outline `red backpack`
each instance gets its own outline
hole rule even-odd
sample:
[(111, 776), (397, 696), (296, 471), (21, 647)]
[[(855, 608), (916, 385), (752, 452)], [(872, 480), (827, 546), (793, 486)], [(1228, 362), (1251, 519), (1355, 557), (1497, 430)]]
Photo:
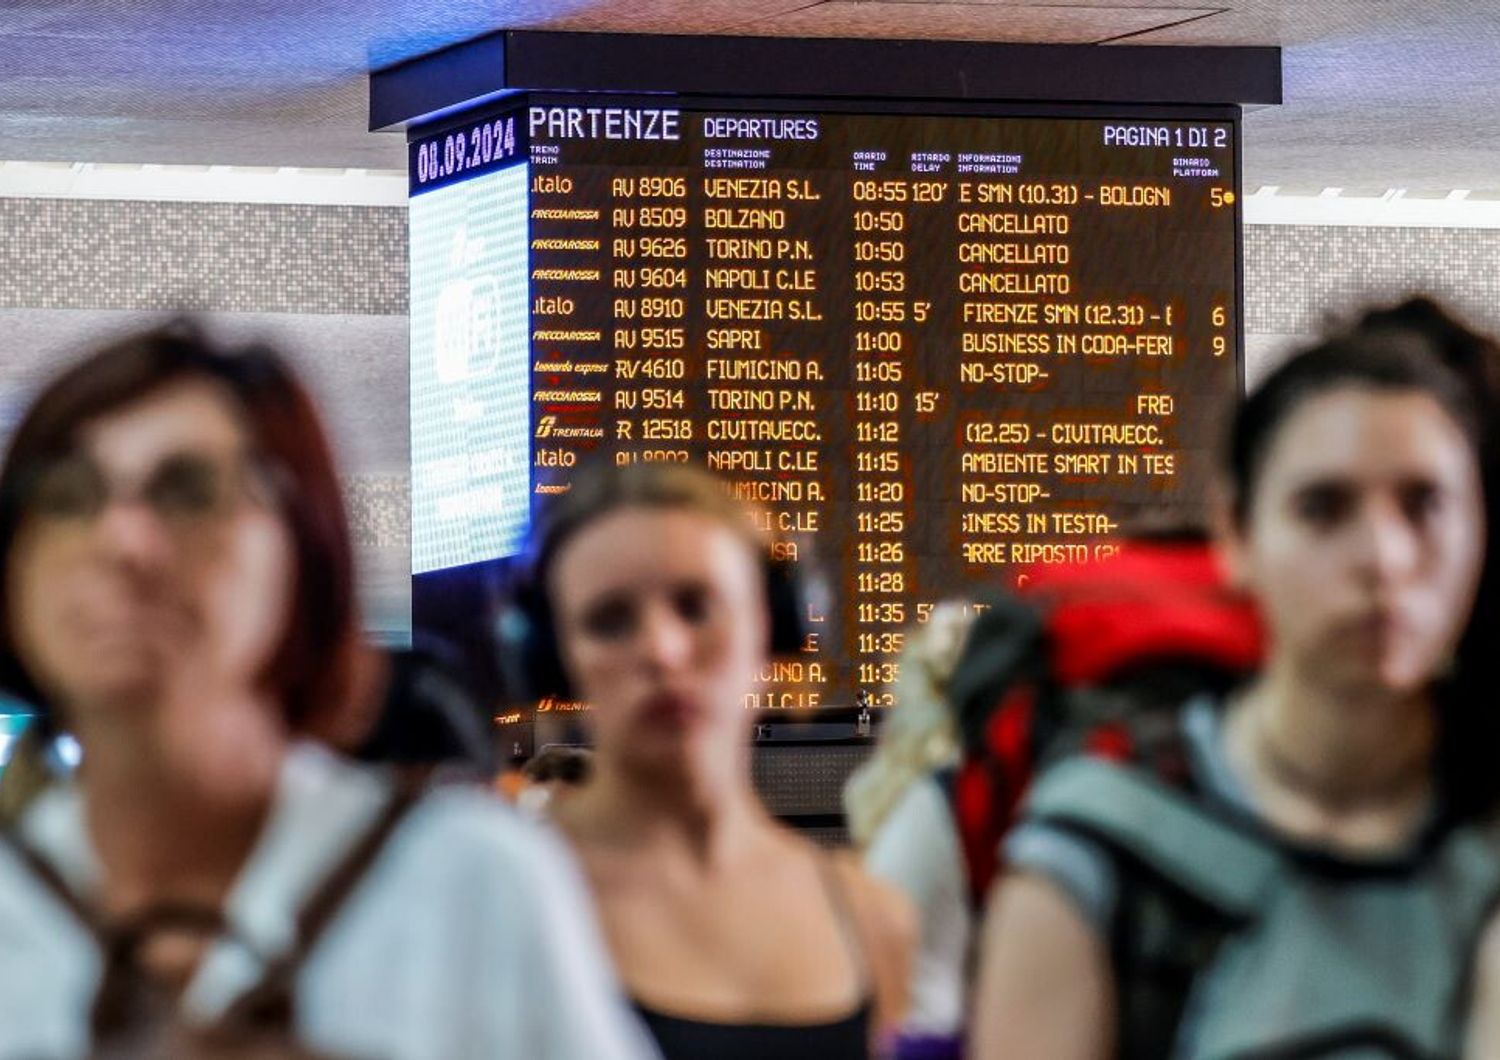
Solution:
[(1222, 695), (1256, 669), (1262, 657), (1262, 635), (1253, 604), (1226, 585), (1210, 547), (1201, 536), (1129, 540), (1112, 556), (1080, 563), (1034, 567), (1020, 580), (1021, 590), (992, 596), (972, 628), (948, 688), (958, 721), (963, 757), (946, 784), (964, 852), (972, 901), (978, 909), (1001, 865), (1000, 841), (1014, 824), (1030, 782), (1045, 764), (1076, 751), (1140, 763), (1170, 782), (1185, 781), (1187, 762), (1179, 731), (1178, 708), (1196, 694)]

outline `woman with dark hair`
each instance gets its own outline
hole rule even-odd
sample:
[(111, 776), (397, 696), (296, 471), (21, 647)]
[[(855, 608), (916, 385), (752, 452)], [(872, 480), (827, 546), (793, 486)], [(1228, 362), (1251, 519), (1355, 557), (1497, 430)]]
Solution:
[(40, 707), (46, 731), (67, 730), (83, 749), (76, 782), (53, 784), (29, 800), (0, 844), (0, 1055), (67, 1056), (118, 1048), (181, 1056), (184, 1035), (302, 1043), (328, 1053), (388, 1057), (641, 1055), (639, 1032), (612, 990), (579, 884), (556, 845), (480, 795), (405, 791), (385, 773), (341, 761), (309, 738), (348, 740), (360, 653), (349, 539), (335, 469), (312, 403), (280, 358), (263, 348), (224, 352), (181, 325), (136, 336), (94, 354), (46, 387), (22, 420), (0, 472), (0, 671), (9, 689)]
[[(1258, 675), (1221, 705), (1200, 699), (1182, 709), (1179, 729), (1129, 761), (1069, 760), (1041, 777), (1006, 848), (1009, 869), (991, 899), (976, 1008), (977, 1056), (986, 1057), (1456, 1056), (1465, 1034), (1475, 974), (1485, 994), (1494, 990), (1490, 958), (1475, 964), (1476, 948), (1500, 893), (1500, 850), (1495, 843), (1494, 589), (1495, 469), (1494, 347), (1428, 301), (1378, 312), (1282, 365), (1236, 410), (1225, 462), (1220, 545), (1231, 579), (1255, 598), (1268, 634), (1267, 656)], [(1478, 1055), (1495, 1056), (1497, 1042), (1477, 1039)]]
[(841, 1060), (867, 1056), (879, 1030), (893, 1028), (901, 1014), (910, 918), (899, 897), (863, 875), (852, 859), (833, 857), (778, 823), (766, 812), (752, 786), (746, 696), (772, 651), (796, 650), (798, 613), (786, 576), (747, 512), (715, 477), (685, 465), (641, 464), (618, 468), (595, 464), (544, 515), (533, 538), (530, 582), (509, 625), (533, 671), (533, 691), (589, 702), (594, 749), (590, 777), (551, 814), (583, 860), (619, 974), (667, 1060), (695, 1057)]

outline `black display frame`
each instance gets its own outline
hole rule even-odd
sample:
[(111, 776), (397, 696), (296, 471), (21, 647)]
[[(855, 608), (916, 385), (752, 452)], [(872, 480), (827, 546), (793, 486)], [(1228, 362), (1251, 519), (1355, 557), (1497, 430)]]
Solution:
[(1280, 104), (1282, 100), (1281, 48), (1274, 46), (1193, 46), (1034, 44), (970, 41), (626, 34), (502, 29), (371, 72), (369, 128), (373, 131), (420, 123), (522, 91), (727, 95), (764, 98), (831, 98), (1160, 105)]
[[(1238, 104), (1151, 104), (1074, 101), (1031, 101), (975, 99), (856, 99), (807, 95), (788, 96), (536, 90), (507, 93), (413, 124), (407, 130), (407, 145), (537, 105), (580, 103), (660, 107), (667, 103), (685, 111), (735, 111), (798, 114), (881, 114), (944, 118), (998, 118), (1075, 119), (1169, 122), (1204, 121), (1227, 123), (1232, 126), (1235, 307), (1235, 373), (1241, 394), (1246, 386), (1244, 303), (1243, 126), (1244, 108)], [(513, 574), (516, 557), (508, 556), (412, 575), (414, 639), (433, 637), (458, 648), (470, 660), (470, 673), (482, 677), (480, 695), (496, 708), (515, 702), (507, 679), (494, 654), (494, 608)], [(507, 739), (530, 746), (535, 740), (532, 718), (508, 729)], [(831, 703), (819, 708), (817, 716), (831, 718), (848, 712), (848, 704)], [(753, 711), (757, 718), (790, 723), (780, 710)], [(483, 175), (483, 168), (441, 185), (447, 186)], [(758, 740), (788, 739), (777, 724), (774, 736), (758, 736)], [(535, 489), (535, 471), (528, 460), (528, 483)]]

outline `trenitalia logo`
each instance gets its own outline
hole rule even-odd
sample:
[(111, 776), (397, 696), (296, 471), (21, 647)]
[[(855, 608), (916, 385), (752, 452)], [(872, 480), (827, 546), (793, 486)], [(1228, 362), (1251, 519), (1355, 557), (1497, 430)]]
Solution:
[(534, 434), (535, 438), (567, 438), (600, 439), (604, 438), (604, 427), (559, 426), (555, 415), (544, 415), (538, 419)]
[(551, 696), (546, 696), (539, 700), (536, 707), (536, 713), (557, 712), (578, 712), (591, 710), (590, 705), (581, 701), (563, 699)]

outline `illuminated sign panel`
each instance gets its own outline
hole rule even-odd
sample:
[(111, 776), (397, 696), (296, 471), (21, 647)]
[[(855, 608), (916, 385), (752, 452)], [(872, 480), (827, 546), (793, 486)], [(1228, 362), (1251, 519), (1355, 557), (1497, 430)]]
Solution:
[(470, 563), (516, 550), (530, 511), (528, 405), (527, 167), (519, 164), (414, 198), (410, 208), (411, 288), (410, 317), (413, 573)]
[(513, 457), (529, 466), (532, 505), (566, 489), (581, 458), (599, 448), (620, 462), (694, 459), (721, 473), (798, 559), (810, 548), (833, 583), (838, 613), (815, 615), (805, 657), (775, 666), (751, 707), (841, 705), (894, 679), (903, 630), (944, 598), (1011, 581), (1026, 564), (1073, 561), (1109, 550), (1111, 536), (1143, 514), (1198, 517), (1220, 420), (1239, 382), (1236, 124), (1210, 120), (707, 110), (590, 96), (588, 104), (532, 102), (471, 127), (513, 129), (514, 156), (486, 164), (466, 125), (451, 153), (447, 132), (413, 142), (413, 289), (432, 282), (418, 262), (419, 205), (496, 178), (454, 179), (506, 165), (514, 233), (524, 233), (524, 255), (507, 250), (505, 288), (527, 285), (526, 305), (507, 308), (527, 320), (528, 436)]

